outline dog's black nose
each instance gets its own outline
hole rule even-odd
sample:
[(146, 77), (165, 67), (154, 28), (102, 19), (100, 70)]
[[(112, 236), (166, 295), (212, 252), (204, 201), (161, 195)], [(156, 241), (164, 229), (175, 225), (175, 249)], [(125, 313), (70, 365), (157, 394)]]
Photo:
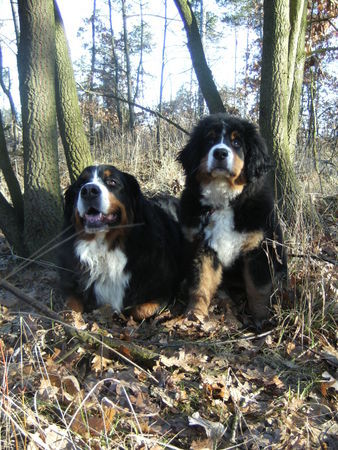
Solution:
[(80, 195), (84, 200), (88, 200), (97, 198), (101, 193), (101, 189), (100, 188), (97, 184), (93, 183), (88, 183), (82, 187)]
[(214, 160), (215, 159), (220, 161), (226, 159), (228, 155), (228, 150), (223, 148), (216, 148), (213, 153)]

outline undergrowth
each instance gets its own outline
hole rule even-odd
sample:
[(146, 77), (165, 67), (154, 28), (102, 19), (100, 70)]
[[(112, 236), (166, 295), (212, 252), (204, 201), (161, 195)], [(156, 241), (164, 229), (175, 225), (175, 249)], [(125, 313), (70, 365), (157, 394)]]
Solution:
[[(202, 325), (185, 321), (168, 310), (151, 320), (139, 324), (121, 314), (113, 316), (104, 311), (81, 315), (64, 311), (55, 268), (24, 264), (12, 254), (3, 238), (0, 244), (1, 276), (38, 301), (59, 312), (62, 318), (60, 322), (43, 317), (4, 290), (0, 289), (0, 367), (1, 381), (0, 404), (0, 448), (7, 449), (116, 449), (224, 449), (228, 448), (255, 449), (291, 449), (336, 448), (337, 430), (336, 403), (338, 355), (335, 345), (337, 336), (337, 278), (335, 262), (337, 248), (335, 223), (337, 204), (332, 191), (333, 174), (324, 172), (320, 174), (302, 173), (304, 193), (310, 199), (316, 215), (312, 223), (304, 223), (301, 205), (296, 206), (293, 229), (283, 223), (285, 242), (288, 250), (290, 287), (273, 309), (273, 328), (256, 335), (248, 326), (246, 318), (233, 304), (222, 308), (216, 302), (212, 305), (210, 319)], [(140, 129), (134, 134), (113, 134), (97, 147), (95, 158), (97, 162), (108, 162), (136, 176), (146, 193), (165, 192), (179, 195), (185, 181), (175, 158), (186, 137), (168, 128), (161, 152), (155, 143), (155, 137), (150, 130)], [(122, 343), (118, 349), (69, 333), (69, 325), (77, 329), (119, 339)], [(151, 360), (134, 358), (128, 348), (131, 343), (151, 351), (154, 356)], [(62, 187), (68, 185), (65, 164), (61, 161)], [(326, 180), (319, 187), (319, 176)]]

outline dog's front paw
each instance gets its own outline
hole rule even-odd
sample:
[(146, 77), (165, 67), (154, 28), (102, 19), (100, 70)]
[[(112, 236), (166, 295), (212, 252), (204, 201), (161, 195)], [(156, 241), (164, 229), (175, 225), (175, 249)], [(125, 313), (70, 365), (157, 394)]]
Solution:
[(204, 298), (200, 297), (199, 298), (195, 298), (191, 301), (190, 302), (186, 310), (185, 314), (185, 318), (190, 321), (196, 322), (197, 321), (202, 323), (208, 318), (209, 308), (209, 302), (206, 302)]

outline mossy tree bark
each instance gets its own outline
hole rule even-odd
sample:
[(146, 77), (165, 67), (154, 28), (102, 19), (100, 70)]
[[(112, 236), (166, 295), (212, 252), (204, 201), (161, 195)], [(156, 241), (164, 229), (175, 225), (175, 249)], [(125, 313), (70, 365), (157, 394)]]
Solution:
[(198, 82), (200, 88), (210, 113), (225, 112), (225, 107), (219, 94), (210, 69), (206, 60), (196, 18), (188, 1), (186, 0), (174, 0), (176, 6), (182, 19), (188, 40), (187, 44), (191, 57), (192, 63)]
[(276, 163), (277, 172), (276, 184), (279, 199), (282, 199), (281, 208), (289, 219), (293, 213), (293, 207), (299, 198), (300, 191), (293, 164), (294, 150), (299, 122), (299, 109), (304, 67), (305, 52), (304, 48), (306, 24), (307, 0), (264, 0), (264, 9), (263, 51), (262, 58), (260, 98), (260, 128), (268, 146), (272, 150)]
[(56, 100), (57, 114), (59, 129), (64, 149), (71, 182), (75, 181), (85, 167), (92, 164), (92, 157), (89, 144), (85, 132), (79, 105), (74, 74), (69, 51), (68, 45), (62, 20), (57, 4), (54, 1), (55, 15), (55, 31), (56, 53)]
[(58, 163), (56, 114), (55, 93), (55, 25), (53, 0), (19, 0), (20, 38), (18, 53), (18, 63), (23, 130), (24, 164), (24, 240), (30, 254), (36, 251), (54, 237), (61, 228), (62, 220), (62, 204)]

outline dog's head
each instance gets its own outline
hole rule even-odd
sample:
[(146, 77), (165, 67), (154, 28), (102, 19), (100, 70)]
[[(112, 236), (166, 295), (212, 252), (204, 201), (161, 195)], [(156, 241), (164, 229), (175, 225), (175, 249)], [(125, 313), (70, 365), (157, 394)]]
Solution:
[(226, 181), (231, 189), (241, 191), (245, 185), (264, 174), (272, 167), (266, 146), (255, 125), (245, 120), (224, 114), (213, 114), (201, 120), (195, 128), (188, 143), (179, 154), (178, 159), (182, 164), (188, 178), (195, 178), (198, 182), (207, 183), (213, 180), (221, 180)]
[(85, 169), (78, 178), (68, 189), (65, 194), (65, 218), (73, 222), (76, 231), (85, 233), (91, 235), (119, 230), (123, 231), (126, 226), (133, 223), (137, 220), (138, 205), (142, 196), (139, 185), (134, 177), (126, 173), (119, 171), (116, 167), (108, 165), (100, 165), (96, 166), (90, 166)]

